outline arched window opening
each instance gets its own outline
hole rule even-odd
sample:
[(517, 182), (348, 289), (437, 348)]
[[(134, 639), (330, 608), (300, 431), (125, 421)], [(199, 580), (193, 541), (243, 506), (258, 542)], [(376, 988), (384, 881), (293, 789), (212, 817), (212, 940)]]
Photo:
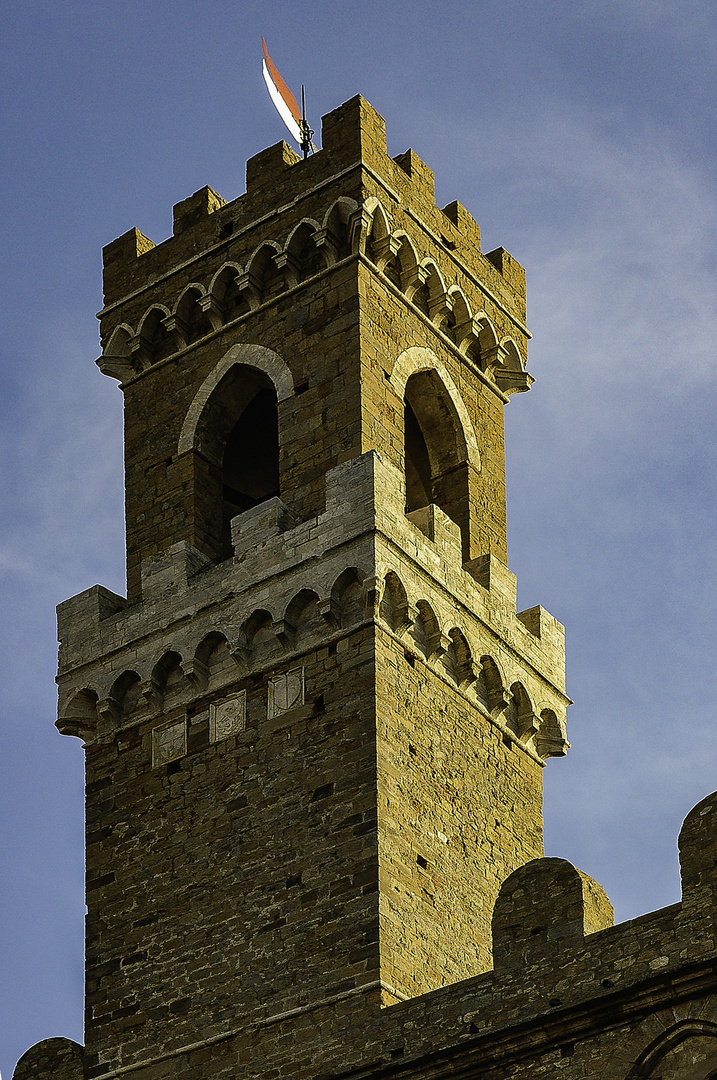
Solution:
[(432, 502), (432, 485), (430, 460), (424, 435), (410, 403), (406, 400), (404, 404), (406, 495), (406, 513), (427, 506)]
[(404, 404), (404, 439), (406, 491), (406, 514), (434, 503), (461, 528), (464, 551), (468, 551), (469, 529), (468, 467), (466, 447), (460, 422), (447, 392), (437, 373), (433, 369), (412, 374), (406, 385)]
[(229, 524), (232, 518), (266, 500), (279, 494), (279, 454), (277, 398), (274, 389), (264, 388), (258, 390), (243, 410), (228, 436), (223, 457), (222, 476), (223, 514), (226, 538), (229, 542)]
[(216, 561), (228, 558), (233, 554), (230, 523), (234, 517), (279, 493), (279, 449), (277, 393), (272, 379), (261, 369), (250, 364), (235, 363), (229, 366), (204, 403), (191, 436), (192, 504), (192, 544), (201, 552)]

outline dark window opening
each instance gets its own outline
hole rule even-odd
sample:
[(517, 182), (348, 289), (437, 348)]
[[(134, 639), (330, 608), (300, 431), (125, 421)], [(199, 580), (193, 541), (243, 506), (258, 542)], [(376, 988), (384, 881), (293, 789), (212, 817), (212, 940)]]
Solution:
[(228, 437), (224, 453), (222, 475), (223, 507), (226, 539), (229, 540), (229, 523), (233, 517), (279, 494), (279, 449), (277, 399), (274, 390), (266, 388), (258, 391), (243, 411)]
[(406, 513), (428, 506), (433, 501), (432, 492), (431, 464), (425, 438), (411, 405), (406, 400), (404, 413), (405, 433)]
[(466, 448), (461, 425), (456, 409), (439, 376), (433, 369), (413, 374), (406, 384), (404, 418), (404, 457), (406, 488), (406, 513), (410, 514), (432, 504), (438, 506), (461, 529), (464, 558), (470, 558), (470, 513), (469, 490), (470, 477)]

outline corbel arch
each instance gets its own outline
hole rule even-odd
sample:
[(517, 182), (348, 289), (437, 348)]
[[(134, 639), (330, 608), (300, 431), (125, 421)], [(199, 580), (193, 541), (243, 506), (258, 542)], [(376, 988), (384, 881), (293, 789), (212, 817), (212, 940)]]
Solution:
[(280, 294), (286, 287), (286, 277), (284, 269), (279, 265), (282, 261), (283, 252), (281, 247), (276, 241), (266, 240), (255, 249), (247, 263), (246, 274), (247, 284), (253, 291), (259, 302), (264, 302)]
[(341, 196), (331, 204), (324, 216), (321, 228), (316, 236), (317, 245), (327, 247), (327, 253), (333, 254), (337, 261), (351, 254), (354, 240), (361, 240), (354, 235), (356, 231), (353, 225), (358, 208), (358, 203), (353, 199), (347, 196)]
[(329, 612), (335, 622), (340, 626), (344, 627), (365, 617), (366, 613), (363, 584), (366, 578), (365, 572), (358, 567), (353, 566), (345, 568), (334, 582), (330, 593)]
[(366, 256), (382, 271), (396, 254), (400, 245), (400, 241), (391, 235), (391, 228), (387, 213), (379, 200), (368, 200), (364, 208), (366, 213), (370, 214), (370, 224), (367, 229)]
[(523, 361), (518, 347), (513, 339), (509, 337), (504, 337), (498, 346), (501, 363), (495, 370), (495, 380), (500, 390), (507, 396), (520, 392), (528, 391), (533, 381), (532, 377), (525, 371)]
[(251, 293), (241, 278), (246, 276), (243, 269), (237, 264), (232, 262), (227, 262), (217, 271), (211, 281), (204, 304), (207, 306), (210, 319), (216, 311), (218, 326), (248, 313), (251, 309)]
[(74, 736), (86, 741), (95, 734), (98, 716), (98, 697), (97, 689), (93, 687), (87, 687), (76, 692), (65, 705), (59, 717), (56, 725), (61, 734)]
[(310, 218), (303, 218), (294, 228), (287, 239), (284, 250), (284, 256), (287, 262), (287, 270), (298, 283), (326, 268), (327, 262), (326, 250), (317, 245), (316, 236), (319, 229), (318, 223)]
[(139, 324), (137, 333), (130, 344), (131, 351), (139, 354), (140, 360), (146, 367), (166, 358), (177, 351), (176, 343), (166, 324), (166, 320), (171, 317), (171, 312), (164, 304), (154, 304), (144, 314)]
[(195, 282), (186, 286), (177, 301), (173, 314), (173, 323), (168, 322), (177, 341), (190, 344), (209, 333), (213, 329), (211, 321), (205, 309), (204, 299), (207, 293), (201, 284)]
[(483, 655), (480, 659), (481, 668), (479, 678), (475, 685), (476, 695), (491, 716), (496, 719), (503, 713), (510, 701), (510, 695), (506, 688), (506, 681), (498, 661), (489, 655)]
[(405, 231), (399, 229), (391, 237), (391, 255), (381, 268), (386, 275), (400, 290), (405, 292), (414, 288), (418, 282), (419, 268), (418, 257), (415, 248), (411, 239)]
[(135, 365), (132, 360), (130, 343), (134, 335), (133, 328), (124, 322), (115, 327), (110, 336), (97, 363), (103, 374), (117, 379), (123, 384), (141, 369), (141, 365)]
[(539, 726), (539, 722), (528, 693), (520, 681), (514, 681), (510, 687), (510, 699), (503, 718), (506, 725), (521, 741), (528, 742), (536, 736)]
[(322, 223), (322, 228), (328, 228), (340, 223), (347, 227), (352, 214), (358, 209), (358, 203), (353, 198), (346, 196), (340, 196), (330, 205), (325, 214)]

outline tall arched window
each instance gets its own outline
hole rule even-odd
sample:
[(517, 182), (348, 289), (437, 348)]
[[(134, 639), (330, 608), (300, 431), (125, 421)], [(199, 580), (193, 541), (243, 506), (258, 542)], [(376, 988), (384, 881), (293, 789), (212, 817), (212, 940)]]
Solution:
[(433, 370), (425, 370), (411, 375), (406, 385), (404, 405), (404, 434), (406, 493), (406, 514), (433, 503), (437, 505), (460, 526), (465, 549), (468, 543), (469, 522), (468, 467), (466, 445), (461, 425), (454, 406), (438, 374)]
[(212, 392), (197, 427), (194, 459), (195, 477), (194, 482), (196, 535), (201, 548), (220, 560), (232, 554), (230, 522), (234, 517), (279, 493), (279, 446), (277, 394), (273, 383), (263, 371), (243, 364), (234, 364), (227, 372)]

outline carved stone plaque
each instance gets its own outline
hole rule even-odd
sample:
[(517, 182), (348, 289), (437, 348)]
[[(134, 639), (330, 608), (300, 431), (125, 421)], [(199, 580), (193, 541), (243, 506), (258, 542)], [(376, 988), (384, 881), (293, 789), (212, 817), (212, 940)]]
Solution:
[(293, 669), (282, 674), (270, 678), (268, 686), (268, 703), (267, 716), (272, 718), (304, 704), (304, 667)]
[(186, 721), (182, 719), (154, 729), (152, 733), (152, 759), (153, 767), (160, 766), (184, 756), (186, 752)]
[(246, 690), (216, 703), (210, 704), (209, 729), (209, 738), (212, 743), (219, 742), (246, 729)]

